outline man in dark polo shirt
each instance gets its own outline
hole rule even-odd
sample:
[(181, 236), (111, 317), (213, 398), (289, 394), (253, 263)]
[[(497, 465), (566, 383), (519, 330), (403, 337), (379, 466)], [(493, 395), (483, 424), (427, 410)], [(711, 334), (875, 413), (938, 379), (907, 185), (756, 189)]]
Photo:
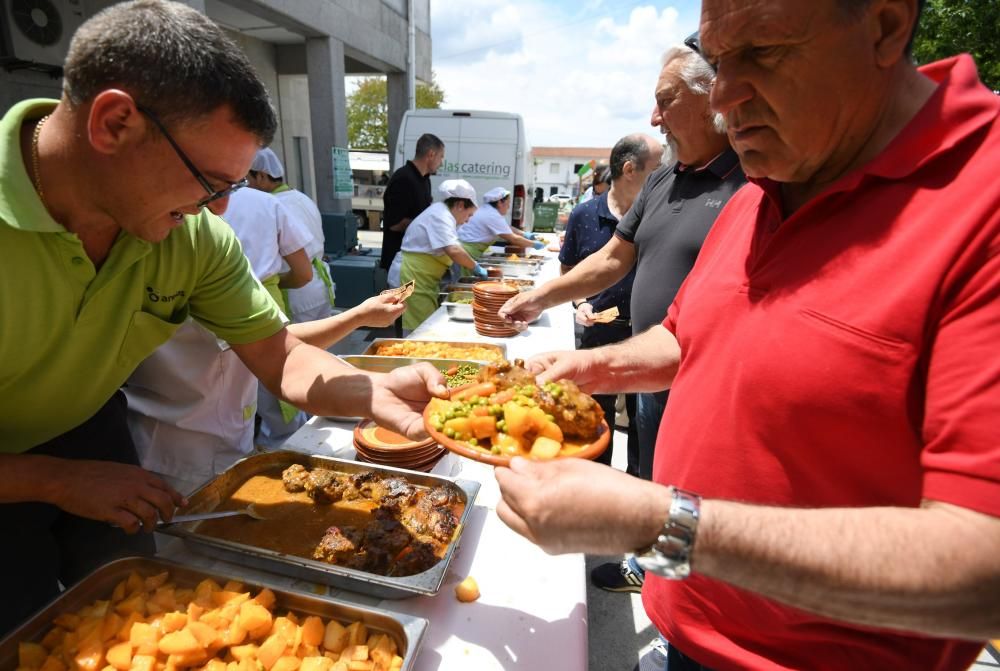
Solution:
[(443, 162), (445, 146), (442, 140), (432, 134), (423, 134), (417, 141), (414, 158), (395, 171), (389, 181), (383, 196), (384, 209), (383, 218), (383, 240), (380, 261), (380, 266), (387, 271), (400, 248), (405, 231), (410, 222), (433, 202), (431, 191), (430, 176), (434, 174)]
[[(622, 216), (628, 211), (648, 176), (660, 163), (664, 149), (655, 138), (641, 134), (633, 134), (623, 138), (616, 143), (610, 154), (610, 190), (577, 206), (571, 213), (559, 257), (564, 274), (592, 254), (598, 252), (611, 239)], [(631, 336), (630, 307), (634, 270), (630, 270), (624, 278), (577, 304), (576, 321), (584, 327), (580, 347), (586, 349), (622, 341)], [(638, 441), (636, 427), (636, 400), (634, 394), (626, 394), (626, 407), (629, 420), (628, 443), (629, 465), (638, 464)], [(614, 422), (616, 394), (595, 396), (610, 424)], [(596, 313), (614, 307), (618, 309), (620, 317), (609, 323), (595, 323), (592, 318)], [(610, 465), (612, 452), (609, 448), (598, 458), (599, 462)]]
[[(678, 162), (653, 172), (608, 244), (562, 277), (537, 290), (517, 295), (501, 309), (500, 314), (515, 322), (528, 322), (548, 307), (596, 293), (635, 271), (631, 302), (632, 335), (639, 334), (662, 321), (679, 288), (692, 266), (704, 239), (725, 203), (746, 182), (737, 156), (730, 146), (721, 120), (710, 112), (708, 97), (715, 74), (694, 50), (684, 45), (668, 48), (663, 57), (663, 68), (657, 83), (651, 125), (661, 128)], [(637, 476), (650, 480), (656, 437), (668, 392), (637, 394), (637, 419), (639, 457)], [(613, 591), (641, 591), (643, 574), (631, 558), (618, 564), (604, 564), (593, 571), (592, 579), (598, 586)]]

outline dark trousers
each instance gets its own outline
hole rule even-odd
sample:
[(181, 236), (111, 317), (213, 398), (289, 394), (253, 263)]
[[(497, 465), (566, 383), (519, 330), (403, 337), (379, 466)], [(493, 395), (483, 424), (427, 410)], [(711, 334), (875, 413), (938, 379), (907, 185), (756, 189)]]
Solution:
[[(0, 604), (0, 637), (24, 622), (36, 611), (59, 594), (59, 584), (69, 587), (103, 564), (116, 558), (133, 555), (152, 555), (155, 550), (152, 535), (143, 534), (131, 536), (103, 522), (77, 517), (45, 502), (0, 504), (0, 536), (3, 540), (3, 550), (0, 554)], [(47, 455), (60, 458), (114, 461), (138, 465), (138, 459), (126, 423), (126, 403), (124, 394), (117, 392), (94, 416), (83, 424), (29, 451), (33, 455)]]
[(638, 393), (637, 412), (638, 446), (638, 471), (634, 474), (645, 480), (652, 480), (652, 469), (657, 436), (667, 400), (668, 391), (653, 393)]
[[(631, 327), (625, 323), (613, 323), (611, 324), (597, 324), (583, 329), (579, 349), (588, 349), (621, 341), (631, 337)], [(637, 422), (637, 400), (635, 394), (625, 394), (626, 413), (628, 418), (627, 459), (626, 472), (633, 476), (638, 474), (641, 463)], [(614, 431), (616, 414), (615, 407), (617, 395), (594, 394), (594, 398), (602, 408), (609, 427)], [(613, 445), (609, 444), (608, 449), (594, 461), (607, 465), (611, 464)]]
[(668, 644), (668, 649), (667, 662), (663, 671), (713, 671), (708, 667), (702, 665), (673, 646)]

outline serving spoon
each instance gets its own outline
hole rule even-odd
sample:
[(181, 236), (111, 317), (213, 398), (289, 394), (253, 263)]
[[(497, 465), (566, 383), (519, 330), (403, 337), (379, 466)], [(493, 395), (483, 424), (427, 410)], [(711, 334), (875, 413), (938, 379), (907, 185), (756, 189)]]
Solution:
[(158, 526), (222, 518), (241, 515), (246, 515), (257, 520), (264, 520), (267, 518), (258, 512), (253, 503), (251, 503), (245, 508), (236, 510), (224, 511), (215, 511), (213, 512), (174, 516), (171, 521), (159, 521)]

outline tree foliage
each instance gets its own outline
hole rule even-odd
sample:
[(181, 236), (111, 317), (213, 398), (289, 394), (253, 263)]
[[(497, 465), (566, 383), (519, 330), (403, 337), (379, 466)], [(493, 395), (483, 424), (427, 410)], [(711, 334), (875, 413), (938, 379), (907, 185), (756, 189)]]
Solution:
[[(368, 77), (360, 80), (355, 90), (348, 96), (347, 107), (347, 121), (349, 142), (352, 149), (387, 151), (388, 139), (388, 122), (387, 81), (385, 77)], [(426, 109), (439, 109), (445, 100), (445, 94), (436, 82), (433, 76), (430, 84), (418, 83), (416, 93), (416, 107)]]
[(927, 0), (914, 43), (914, 57), (917, 63), (923, 64), (964, 52), (970, 53), (975, 59), (981, 80), (991, 89), (1000, 91), (1000, 3), (996, 0)]

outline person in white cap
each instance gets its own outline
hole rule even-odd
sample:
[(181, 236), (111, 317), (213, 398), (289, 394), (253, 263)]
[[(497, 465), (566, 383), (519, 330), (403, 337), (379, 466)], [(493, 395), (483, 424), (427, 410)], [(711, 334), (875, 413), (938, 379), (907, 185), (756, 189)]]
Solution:
[(533, 241), (526, 236), (514, 231), (505, 218), (510, 208), (511, 192), (502, 187), (496, 187), (483, 194), (484, 207), (478, 208), (466, 224), (459, 228), (458, 237), (462, 246), (471, 257), (478, 260), (489, 246), (499, 237), (509, 245), (525, 248), (530, 247), (541, 250), (546, 245), (541, 241)]
[[(334, 287), (324, 258), (324, 240), (321, 215), (315, 203), (305, 194), (290, 187), (284, 180), (284, 168), (277, 154), (268, 147), (263, 147), (255, 154), (248, 177), (249, 186), (278, 198), (290, 217), (296, 220), (310, 232), (310, 238), (305, 245), (305, 253), (313, 270), (311, 280), (303, 286), (295, 288), (283, 288), (279, 305), (283, 305), (292, 323), (301, 323), (331, 316), (334, 299)], [(280, 404), (275, 396), (261, 386), (257, 404), (257, 412), (261, 419), (257, 443), (266, 447), (277, 447), (308, 420), (308, 415), (285, 404)]]
[(313, 268), (313, 279), (301, 288), (286, 291), (287, 306), (292, 322), (299, 323), (328, 317), (332, 312), (334, 298), (333, 287), (328, 268), (323, 258), (325, 241), (320, 211), (313, 200), (307, 195), (291, 187), (285, 182), (283, 164), (272, 149), (265, 147), (256, 152), (248, 178), (249, 186), (277, 197), (289, 213), (307, 227), (313, 239), (307, 243), (305, 249)]
[(487, 277), (487, 272), (462, 248), (455, 229), (466, 222), (476, 209), (477, 196), (474, 188), (465, 180), (455, 179), (442, 181), (438, 192), (445, 200), (434, 203), (415, 218), (408, 226), (402, 241), (401, 250), (396, 256), (390, 269), (389, 285), (399, 286), (411, 280), (415, 282), (414, 294), (408, 299), (408, 308), (403, 317), (403, 329), (413, 330), (438, 308), (437, 298), (440, 280), (454, 263), (472, 270), (476, 276)]

